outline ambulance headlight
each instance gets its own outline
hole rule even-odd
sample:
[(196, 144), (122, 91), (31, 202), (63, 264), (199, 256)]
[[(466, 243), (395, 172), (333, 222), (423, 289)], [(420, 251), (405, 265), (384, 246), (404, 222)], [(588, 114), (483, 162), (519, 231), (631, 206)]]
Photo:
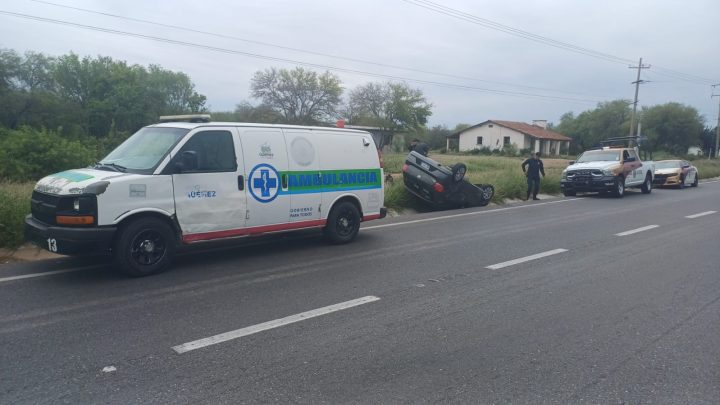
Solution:
[(89, 194), (99, 195), (105, 192), (110, 183), (111, 182), (105, 181), (100, 181), (91, 184), (85, 187), (83, 191), (84, 193)]

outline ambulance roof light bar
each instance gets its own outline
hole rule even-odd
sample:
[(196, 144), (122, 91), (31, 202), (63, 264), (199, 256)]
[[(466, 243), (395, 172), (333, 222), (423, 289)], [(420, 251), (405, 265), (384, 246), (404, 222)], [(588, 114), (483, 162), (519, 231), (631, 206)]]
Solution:
[(190, 114), (186, 115), (177, 115), (159, 116), (159, 123), (176, 122), (204, 123), (210, 122), (211, 118), (211, 114)]

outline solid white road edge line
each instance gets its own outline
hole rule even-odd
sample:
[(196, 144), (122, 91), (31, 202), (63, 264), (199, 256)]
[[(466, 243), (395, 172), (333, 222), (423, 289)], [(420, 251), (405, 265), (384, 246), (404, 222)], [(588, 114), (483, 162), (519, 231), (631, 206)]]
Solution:
[(235, 339), (282, 326), (316, 317), (357, 306), (380, 300), (380, 298), (375, 296), (367, 296), (361, 298), (320, 308), (278, 319), (220, 334), (186, 343), (172, 347), (173, 350), (180, 354)]
[(488, 214), (496, 212), (502, 212), (506, 211), (540, 206), (545, 205), (576, 201), (582, 200), (582, 198), (572, 198), (570, 199), (566, 199), (554, 201), (511, 207), (480, 211), (475, 211), (467, 213), (456, 214), (422, 219), (399, 222), (388, 224), (370, 226), (361, 228), (361, 230), (366, 230), (397, 226), (405, 225), (409, 224), (426, 222), (475, 215)]
[(560, 248), (524, 257), (492, 265), (485, 267), (488, 269), (495, 270), (510, 266), (521, 263), (553, 255), (566, 252), (569, 250)]
[(624, 236), (633, 234), (660, 227), (658, 226), (660, 225), (651, 225), (647, 226), (631, 230), (615, 234), (615, 236)]
[(702, 212), (700, 213), (687, 216), (684, 218), (693, 219), (708, 215), (714, 214), (718, 211), (705, 211), (707, 212)]
[(14, 276), (0, 278), (0, 283), (23, 279), (39, 277), (51, 275), (67, 273), (99, 268), (101, 266), (92, 265), (78, 268), (61, 270), (45, 272)]

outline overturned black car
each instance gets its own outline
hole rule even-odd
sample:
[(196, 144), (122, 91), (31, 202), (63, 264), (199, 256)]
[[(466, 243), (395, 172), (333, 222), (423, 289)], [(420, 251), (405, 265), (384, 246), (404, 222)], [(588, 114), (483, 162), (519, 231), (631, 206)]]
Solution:
[(473, 184), (463, 179), (467, 170), (466, 164), (458, 163), (452, 166), (445, 166), (414, 151), (408, 154), (402, 169), (404, 185), (409, 192), (418, 197), (424, 202), (436, 208), (455, 208), (484, 206), (488, 204), (494, 195), (494, 187), (489, 184)]

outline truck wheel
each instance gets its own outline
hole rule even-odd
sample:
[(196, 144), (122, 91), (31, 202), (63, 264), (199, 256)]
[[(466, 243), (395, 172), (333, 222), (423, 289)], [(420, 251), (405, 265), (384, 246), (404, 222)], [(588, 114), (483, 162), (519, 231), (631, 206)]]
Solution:
[(647, 194), (651, 193), (652, 189), (652, 179), (650, 174), (647, 174), (644, 182), (641, 188), (642, 193)]
[(121, 271), (130, 276), (141, 277), (159, 273), (166, 269), (172, 261), (176, 247), (175, 232), (166, 222), (156, 218), (141, 218), (133, 221), (122, 227), (119, 236), (115, 242), (113, 252), (116, 263)]
[(615, 184), (615, 188), (613, 191), (614, 196), (617, 198), (621, 198), (624, 196), (625, 188), (625, 178), (622, 176), (618, 176), (616, 179)]
[(323, 230), (325, 234), (332, 243), (338, 244), (342, 244), (350, 242), (357, 236), (360, 225), (360, 215), (356, 206), (350, 202), (344, 201), (335, 205), (332, 209), (327, 220), (327, 224)]
[(466, 173), (467, 169), (466, 165), (462, 163), (458, 163), (452, 166), (452, 171), (453, 181), (457, 183), (463, 180), (464, 177)]
[(691, 183), (691, 187), (697, 187), (699, 182), (699, 177), (697, 173), (695, 174), (695, 178), (692, 184)]
[(572, 191), (566, 190), (567, 191), (563, 191), (564, 196), (568, 197), (575, 196), (576, 196), (576, 191)]

